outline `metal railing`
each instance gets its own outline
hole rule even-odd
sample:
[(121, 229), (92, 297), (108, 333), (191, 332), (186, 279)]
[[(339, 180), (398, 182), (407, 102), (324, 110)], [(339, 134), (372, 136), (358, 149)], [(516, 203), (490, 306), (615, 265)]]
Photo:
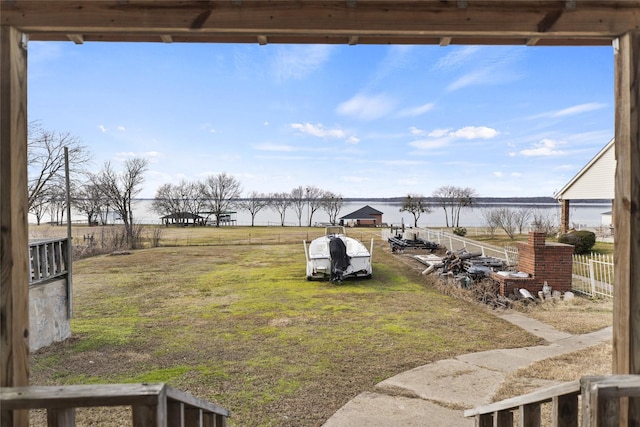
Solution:
[[(405, 231), (405, 235), (410, 234), (417, 238), (421, 238), (447, 247), (447, 249), (454, 251), (465, 249), (470, 252), (478, 252), (485, 256), (489, 256), (506, 260), (507, 266), (516, 266), (518, 262), (518, 252), (517, 247), (509, 245), (510, 246), (501, 247), (480, 242), (474, 240), (441, 230), (436, 230), (425, 228), (414, 228)], [(387, 228), (382, 230), (382, 238), (386, 240), (392, 235), (391, 230)]]
[(60, 238), (56, 239), (41, 239), (29, 241), (30, 274), (30, 284), (35, 284), (67, 275), (69, 270), (68, 247), (69, 242), (67, 238)]
[(551, 404), (551, 424), (555, 426), (577, 426), (580, 417), (583, 427), (619, 425), (613, 421), (620, 419), (620, 399), (626, 397), (640, 397), (640, 375), (611, 375), (609, 376), (588, 376), (578, 380), (561, 384), (520, 396), (467, 410), (463, 413), (467, 417), (475, 417), (475, 425), (480, 427), (497, 426), (501, 427), (514, 425), (514, 416), (517, 412), (520, 426), (540, 426), (542, 422), (541, 408), (542, 404)]
[(197, 398), (189, 394), (173, 388), (163, 383), (157, 384), (119, 384), (89, 385), (10, 387), (0, 388), (0, 405), (3, 411), (38, 409), (46, 409), (48, 424), (63, 427), (76, 427), (76, 408), (89, 407), (102, 407), (131, 406), (133, 427), (201, 426), (212, 427), (226, 426), (226, 419), (231, 416), (229, 411), (217, 405)]

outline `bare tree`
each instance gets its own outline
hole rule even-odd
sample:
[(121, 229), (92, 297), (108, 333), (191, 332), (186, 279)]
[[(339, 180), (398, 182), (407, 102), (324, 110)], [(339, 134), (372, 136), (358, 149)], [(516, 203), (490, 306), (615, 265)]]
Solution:
[(91, 225), (97, 223), (101, 211), (107, 203), (99, 187), (93, 183), (89, 182), (72, 192), (72, 204), (76, 209), (87, 217), (88, 224)]
[(558, 227), (556, 219), (552, 216), (540, 210), (533, 211), (533, 225), (536, 231), (542, 231), (547, 235), (551, 235), (557, 232)]
[(445, 213), (446, 226), (459, 227), (459, 221), (461, 209), (472, 205), (475, 197), (477, 197), (476, 191), (470, 187), (442, 186), (434, 191), (432, 195), (436, 200), (439, 206), (443, 208)]
[(68, 148), (69, 166), (72, 180), (77, 180), (79, 175), (90, 161), (91, 156), (87, 148), (79, 142), (78, 138), (68, 133), (48, 131), (42, 128), (38, 122), (30, 122), (28, 132), (28, 170), (29, 174), (28, 189), (28, 204), (29, 210), (46, 198), (52, 187), (63, 187), (64, 179), (65, 159), (64, 148)]
[(337, 221), (337, 217), (344, 204), (344, 201), (342, 195), (334, 193), (330, 191), (326, 191), (323, 195), (321, 202), (322, 209), (326, 212), (329, 217), (329, 222), (333, 225), (335, 225)]
[(515, 239), (515, 231), (517, 227), (516, 222), (517, 214), (516, 210), (508, 207), (501, 207), (492, 209), (491, 218), (493, 222), (496, 226), (500, 228), (507, 234), (510, 239)]
[(227, 212), (235, 206), (241, 193), (241, 186), (239, 181), (234, 177), (223, 172), (217, 175), (210, 175), (205, 181), (203, 189), (206, 196), (206, 202), (210, 212), (216, 217), (216, 227), (220, 227), (220, 222), (221, 216)]
[(280, 217), (281, 226), (285, 227), (285, 222), (286, 212), (288, 208), (292, 205), (291, 199), (289, 193), (276, 193), (269, 195), (269, 204), (273, 209), (277, 211)]
[(524, 229), (533, 216), (533, 210), (528, 207), (521, 207), (516, 212), (515, 219), (515, 223), (518, 229), (518, 234), (523, 234)]
[(253, 191), (248, 196), (246, 199), (239, 203), (239, 206), (246, 210), (250, 212), (251, 218), (251, 225), (253, 228), (255, 217), (258, 212), (268, 206), (270, 201), (267, 195)]
[(499, 227), (498, 222), (496, 219), (494, 210), (489, 208), (490, 209), (482, 209), (481, 213), (485, 221), (485, 224), (492, 238), (493, 236), (494, 238), (496, 229)]
[(305, 194), (307, 202), (308, 210), (308, 226), (311, 227), (314, 213), (322, 207), (323, 196), (325, 192), (322, 190), (314, 186), (309, 186), (305, 188)]
[(431, 211), (430, 207), (427, 204), (425, 199), (422, 195), (418, 194), (408, 194), (403, 201), (402, 207), (400, 208), (400, 212), (408, 212), (412, 214), (414, 218), (414, 227), (418, 227), (418, 221), (422, 213), (430, 213)]
[(42, 192), (35, 196), (33, 200), (29, 211), (35, 215), (37, 224), (40, 225), (43, 218), (48, 209), (47, 202), (48, 204), (49, 196), (46, 192)]
[(51, 185), (46, 194), (47, 196), (47, 203), (51, 224), (60, 225), (63, 223), (66, 211), (67, 203), (66, 186), (61, 184), (59, 185)]
[(293, 209), (298, 219), (298, 224), (300, 228), (302, 224), (302, 216), (304, 211), (304, 207), (306, 203), (305, 191), (304, 187), (300, 186), (292, 189), (289, 197), (290, 205)]
[(116, 213), (118, 213), (124, 224), (125, 232), (125, 239), (128, 246), (133, 248), (138, 244), (135, 240), (134, 220), (132, 207), (133, 199), (141, 192), (144, 179), (144, 175), (148, 166), (148, 160), (141, 158), (133, 158), (125, 161), (124, 165), (124, 169), (121, 173), (117, 173), (112, 167), (110, 162), (106, 162), (102, 170), (94, 178), (94, 184), (98, 186), (100, 190)]

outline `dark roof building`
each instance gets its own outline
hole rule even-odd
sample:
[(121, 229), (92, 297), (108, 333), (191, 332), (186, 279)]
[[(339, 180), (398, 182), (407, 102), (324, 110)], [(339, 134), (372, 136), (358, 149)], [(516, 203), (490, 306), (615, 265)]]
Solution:
[(203, 224), (205, 219), (204, 217), (188, 212), (176, 212), (178, 213), (173, 213), (161, 217), (162, 223), (166, 225), (173, 224), (179, 224), (188, 225), (190, 222), (194, 224)]
[(340, 218), (340, 224), (344, 226), (346, 221), (348, 225), (357, 226), (380, 226), (382, 223), (382, 217), (383, 213), (367, 205), (366, 206)]

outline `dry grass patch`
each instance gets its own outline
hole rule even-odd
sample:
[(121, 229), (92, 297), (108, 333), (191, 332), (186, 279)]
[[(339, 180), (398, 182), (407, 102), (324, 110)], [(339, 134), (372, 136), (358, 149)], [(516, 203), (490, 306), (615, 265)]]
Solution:
[(532, 317), (559, 330), (573, 334), (582, 334), (596, 331), (612, 325), (613, 319), (613, 299), (595, 299), (584, 297), (577, 297), (570, 300), (564, 301), (546, 302), (542, 303), (516, 306), (516, 309), (531, 317)]

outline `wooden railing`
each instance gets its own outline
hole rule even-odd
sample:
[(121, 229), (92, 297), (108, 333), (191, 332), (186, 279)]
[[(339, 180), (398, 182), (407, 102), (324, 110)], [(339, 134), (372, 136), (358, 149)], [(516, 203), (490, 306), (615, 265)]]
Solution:
[[(552, 406), (551, 417), (552, 426), (565, 427), (573, 426), (577, 427), (580, 414), (583, 427), (618, 426), (620, 417), (620, 400), (624, 397), (640, 397), (640, 375), (612, 375), (610, 376), (588, 376), (576, 381), (569, 382), (520, 396), (468, 410), (463, 413), (467, 417), (475, 417), (477, 427), (498, 427), (513, 426), (514, 412), (518, 412), (520, 426), (541, 426), (541, 405), (550, 402)], [(582, 404), (579, 405), (579, 396)]]
[(230, 415), (229, 411), (212, 403), (194, 397), (164, 384), (121, 384), (99, 385), (42, 386), (0, 388), (0, 407), (5, 411), (36, 409), (46, 409), (48, 426), (71, 427), (75, 426), (75, 416), (76, 408), (87, 407), (121, 406), (132, 406), (132, 427), (187, 427), (191, 426), (220, 427), (226, 425), (226, 420)]
[(69, 269), (68, 250), (68, 238), (60, 238), (58, 239), (45, 239), (29, 241), (30, 272), (30, 284), (35, 284), (67, 275)]

